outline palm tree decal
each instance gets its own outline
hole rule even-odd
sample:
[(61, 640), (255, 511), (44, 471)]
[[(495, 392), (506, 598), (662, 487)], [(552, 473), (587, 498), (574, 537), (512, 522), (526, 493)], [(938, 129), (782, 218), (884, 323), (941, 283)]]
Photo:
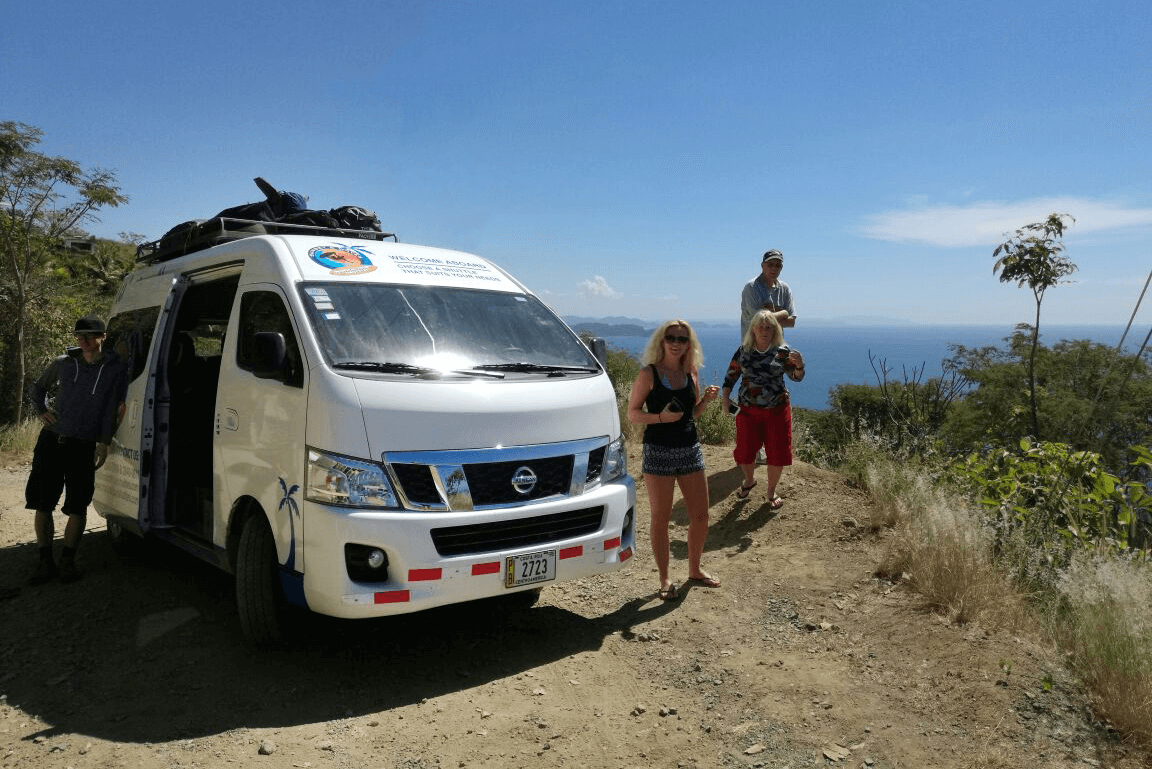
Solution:
[(278, 508), (278, 512), (286, 507), (288, 508), (290, 525), (290, 546), (285, 568), (294, 569), (296, 544), (295, 527), (295, 518), (301, 515), (298, 503), (293, 497), (301, 488), (296, 483), (289, 488), (284, 478), (280, 477), (279, 482), (282, 495)]

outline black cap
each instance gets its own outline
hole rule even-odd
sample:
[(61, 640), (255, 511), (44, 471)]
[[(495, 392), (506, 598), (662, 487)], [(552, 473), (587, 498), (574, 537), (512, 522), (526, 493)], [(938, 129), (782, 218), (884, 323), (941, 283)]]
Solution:
[(73, 333), (74, 335), (91, 334), (96, 334), (101, 335), (105, 334), (106, 328), (103, 320), (96, 316), (87, 316), (76, 321)]
[(762, 262), (773, 260), (783, 261), (783, 256), (781, 251), (775, 249), (771, 249), (764, 253), (762, 258)]

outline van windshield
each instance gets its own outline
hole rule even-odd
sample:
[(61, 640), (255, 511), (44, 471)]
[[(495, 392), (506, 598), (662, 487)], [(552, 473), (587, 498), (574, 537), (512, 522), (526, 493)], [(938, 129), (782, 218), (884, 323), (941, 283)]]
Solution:
[(595, 358), (559, 318), (534, 296), (435, 286), (403, 286), (363, 283), (302, 283), (302, 298), (308, 310), (308, 317), (330, 366), (340, 370), (403, 376), (441, 376), (447, 373), (487, 377), (596, 374), (601, 370)]

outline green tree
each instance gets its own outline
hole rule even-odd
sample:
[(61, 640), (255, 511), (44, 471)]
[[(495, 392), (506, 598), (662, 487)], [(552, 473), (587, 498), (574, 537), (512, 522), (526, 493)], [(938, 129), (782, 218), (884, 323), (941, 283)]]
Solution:
[(1046, 289), (1065, 281), (1061, 280), (1077, 269), (1076, 265), (1060, 254), (1065, 250), (1061, 238), (1066, 226), (1064, 219), (1075, 221), (1069, 214), (1051, 213), (1044, 222), (1033, 223), (1016, 230), (1014, 235), (996, 248), (993, 255), (998, 258), (994, 266), (994, 273), (999, 272), (1000, 282), (1016, 282), (1019, 287), (1028, 286), (1033, 292), (1036, 306), (1035, 319), (1032, 329), (1032, 348), (1028, 365), (1028, 377), (1030, 397), (1030, 411), (1033, 435), (1039, 436), (1039, 426), (1034, 363), (1039, 336), (1041, 306)]
[(98, 169), (86, 170), (75, 161), (61, 157), (53, 157), (36, 151), (43, 134), (40, 129), (15, 121), (2, 121), (0, 125), (0, 301), (0, 307), (8, 321), (4, 330), (5, 365), (0, 376), (0, 392), (6, 394), (8, 402), (1, 405), (12, 420), (22, 421), (26, 374), (27, 330), (35, 310), (48, 304), (55, 286), (49, 268), (61, 237), (74, 232), (83, 223), (97, 220), (96, 213), (105, 206), (114, 207), (126, 202), (112, 172)]
[(1128, 355), (1109, 346), (1085, 340), (1063, 340), (1051, 346), (1039, 345), (1033, 350), (1028, 325), (1021, 325), (1002, 348), (993, 346), (973, 349), (957, 346), (950, 363), (974, 388), (954, 405), (939, 435), (952, 451), (1012, 447), (1031, 433), (1031, 421), (1023, 383), (1029, 360), (1033, 360), (1039, 401), (1039, 416), (1044, 428), (1040, 440), (1065, 443), (1074, 451), (1090, 451), (1100, 456), (1106, 470), (1123, 479), (1131, 478), (1138, 468), (1129, 464), (1132, 447), (1152, 445), (1152, 367), (1144, 358)]

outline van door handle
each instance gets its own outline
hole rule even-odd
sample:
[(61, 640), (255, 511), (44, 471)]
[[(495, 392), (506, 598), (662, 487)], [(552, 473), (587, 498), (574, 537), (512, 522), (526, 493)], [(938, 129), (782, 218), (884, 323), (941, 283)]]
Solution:
[(232, 431), (238, 430), (239, 424), (239, 419), (238, 412), (233, 409), (224, 409), (224, 416), (223, 425), (225, 429)]

